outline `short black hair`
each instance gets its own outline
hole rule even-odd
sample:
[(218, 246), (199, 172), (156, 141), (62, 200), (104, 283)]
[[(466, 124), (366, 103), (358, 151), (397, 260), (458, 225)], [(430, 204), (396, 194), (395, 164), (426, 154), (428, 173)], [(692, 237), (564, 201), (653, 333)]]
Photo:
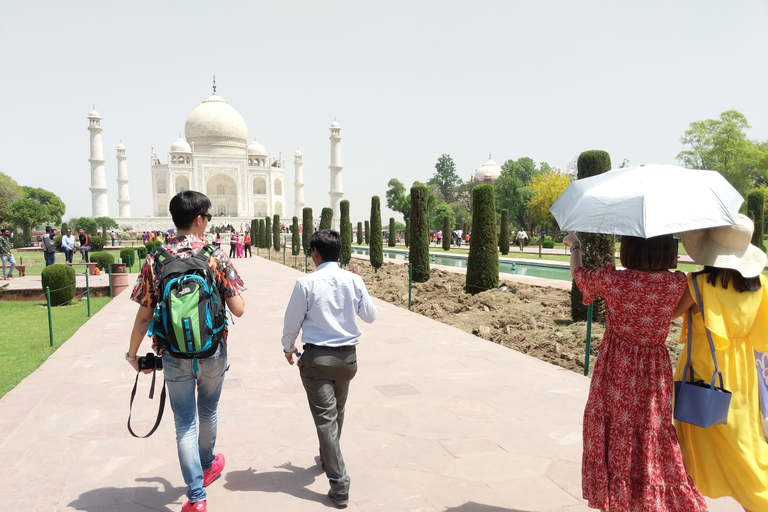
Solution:
[(341, 249), (341, 240), (338, 232), (328, 229), (322, 229), (315, 232), (311, 237), (309, 242), (310, 252), (313, 248), (317, 250), (321, 257), (323, 262), (329, 262), (338, 261)]
[(169, 209), (175, 226), (179, 229), (189, 229), (198, 215), (207, 214), (211, 206), (211, 202), (206, 195), (196, 191), (188, 190), (176, 194), (170, 201)]
[(625, 268), (643, 271), (654, 271), (671, 269), (677, 265), (677, 245), (673, 235), (671, 234), (647, 238), (622, 235), (620, 249), (620, 261)]
[(50, 233), (52, 230), (51, 226), (46, 226), (45, 230), (47, 232), (45, 233)]
[(733, 269), (721, 268), (710, 266), (704, 266), (703, 270), (692, 273), (696, 276), (702, 274), (706, 275), (706, 281), (716, 288), (719, 280), (722, 288), (727, 289), (731, 281), (733, 281), (733, 286), (738, 293), (747, 292), (752, 292), (760, 290), (762, 286), (759, 275), (754, 277), (746, 278), (737, 270)]

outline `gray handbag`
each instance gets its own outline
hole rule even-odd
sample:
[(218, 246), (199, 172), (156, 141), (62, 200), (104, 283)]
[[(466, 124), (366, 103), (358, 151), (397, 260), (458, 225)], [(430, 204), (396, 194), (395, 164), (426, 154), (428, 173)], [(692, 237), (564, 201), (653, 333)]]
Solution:
[[(704, 428), (719, 424), (727, 424), (728, 413), (732, 394), (723, 387), (723, 378), (716, 359), (714, 345), (709, 329), (704, 325), (714, 365), (714, 372), (710, 383), (700, 380), (694, 382), (693, 369), (691, 359), (692, 327), (693, 309), (688, 310), (687, 361), (684, 370), (682, 381), (674, 381), (675, 404), (673, 416), (676, 420)], [(704, 311), (701, 296), (696, 278), (694, 277), (693, 282), (700, 311), (704, 323)], [(719, 376), (720, 386), (716, 387), (715, 382)]]

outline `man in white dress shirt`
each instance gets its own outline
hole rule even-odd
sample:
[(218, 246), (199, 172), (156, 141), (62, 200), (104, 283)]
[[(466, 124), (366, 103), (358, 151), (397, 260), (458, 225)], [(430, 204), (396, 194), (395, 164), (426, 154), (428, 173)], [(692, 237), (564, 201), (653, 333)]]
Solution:
[(304, 354), (297, 361), (319, 438), (321, 463), (330, 482), (329, 496), (336, 506), (344, 507), (348, 504), (350, 482), (339, 445), (350, 381), (357, 372), (356, 349), (361, 333), (357, 324), (357, 316), (369, 324), (375, 320), (377, 311), (359, 274), (359, 267), (353, 264), (351, 272), (341, 269), (337, 263), (341, 248), (341, 240), (338, 232), (325, 229), (314, 232), (310, 240), (311, 257), (317, 268), (314, 272), (297, 280), (285, 314), (282, 344), (286, 359), (293, 366), (296, 349), (295, 342), (301, 329)]

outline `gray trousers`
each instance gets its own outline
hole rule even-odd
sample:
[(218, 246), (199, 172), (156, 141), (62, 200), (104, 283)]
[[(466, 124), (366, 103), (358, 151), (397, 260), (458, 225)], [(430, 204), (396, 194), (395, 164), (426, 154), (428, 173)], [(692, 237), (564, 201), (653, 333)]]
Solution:
[(350, 382), (357, 372), (357, 359), (355, 347), (329, 348), (306, 345), (299, 361), (300, 375), (306, 392), (311, 413), (316, 426), (320, 447), (320, 454), (331, 489), (337, 496), (348, 497), (350, 481), (340, 448), (340, 440), (344, 418), (345, 408)]

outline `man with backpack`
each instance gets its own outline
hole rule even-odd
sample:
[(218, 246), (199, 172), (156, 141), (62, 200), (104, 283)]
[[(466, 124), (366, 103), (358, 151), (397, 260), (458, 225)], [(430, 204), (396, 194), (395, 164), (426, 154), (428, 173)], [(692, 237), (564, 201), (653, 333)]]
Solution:
[[(195, 191), (183, 191), (170, 200), (169, 210), (178, 231), (167, 244), (148, 255), (130, 298), (140, 305), (133, 327), (126, 359), (138, 373), (139, 367), (138, 351), (145, 334), (152, 336), (154, 350), (161, 355), (169, 399), (174, 415), (178, 453), (182, 474), (187, 487), (187, 501), (182, 507), (182, 512), (207, 512), (207, 495), (205, 489), (223, 470), (225, 462), (222, 453), (214, 454), (217, 428), (217, 408), (227, 367), (227, 346), (226, 309), (239, 318), (244, 312), (245, 304), (241, 294), (245, 289), (243, 282), (227, 256), (219, 250), (203, 242), (202, 238), (211, 219), (209, 211), (212, 202), (203, 194)], [(146, 374), (153, 369), (141, 369)], [(196, 415), (200, 415), (198, 428)]]

